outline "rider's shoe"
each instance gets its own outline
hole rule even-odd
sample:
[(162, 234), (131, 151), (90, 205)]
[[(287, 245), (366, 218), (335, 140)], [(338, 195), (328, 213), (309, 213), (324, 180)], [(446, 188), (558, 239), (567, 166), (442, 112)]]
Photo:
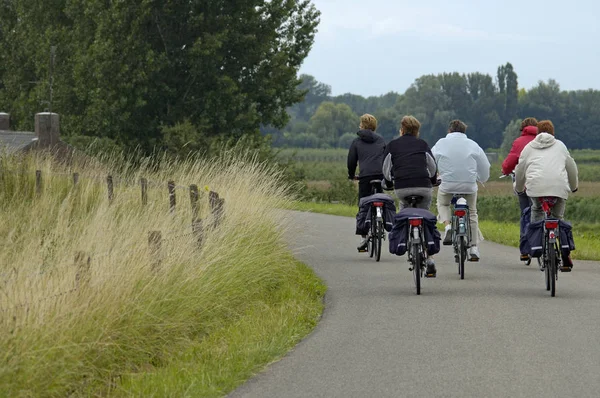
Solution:
[(480, 257), (479, 251), (477, 246), (473, 246), (469, 248), (468, 254), (469, 256), (468, 261), (475, 261), (473, 262), (479, 261)]
[(433, 259), (427, 259), (426, 269), (425, 273), (425, 277), (430, 278), (435, 278), (436, 276), (436, 272), (435, 263)]
[(573, 263), (569, 255), (565, 260), (565, 263), (559, 268), (561, 272), (570, 272), (572, 271)]
[(362, 238), (357, 248), (359, 252), (366, 252), (368, 248), (368, 238)]
[(452, 238), (451, 225), (447, 225), (445, 228), (445, 232), (443, 241), (443, 245), (452, 245)]
[(520, 254), (520, 261), (528, 261), (530, 260), (530, 256), (527, 254)]

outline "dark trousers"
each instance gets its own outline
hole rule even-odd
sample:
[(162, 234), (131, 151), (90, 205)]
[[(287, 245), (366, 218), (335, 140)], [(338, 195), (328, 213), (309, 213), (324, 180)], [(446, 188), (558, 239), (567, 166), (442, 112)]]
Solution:
[[(359, 178), (358, 189), (358, 204), (360, 204), (360, 199), (364, 197), (369, 196), (373, 194), (373, 188), (369, 181), (376, 180), (383, 180), (383, 175), (378, 176), (371, 176), (363, 177)], [(375, 192), (382, 193), (383, 191), (380, 185)]]
[[(517, 195), (519, 202), (520, 209), (521, 213), (521, 217), (522, 216), (524, 209), (531, 206), (531, 200), (528, 195), (524, 192), (525, 193), (517, 194)], [(520, 237), (522, 241), (522, 239), (525, 233), (526, 232), (522, 229), (523, 223), (520, 223), (521, 228), (520, 229)]]

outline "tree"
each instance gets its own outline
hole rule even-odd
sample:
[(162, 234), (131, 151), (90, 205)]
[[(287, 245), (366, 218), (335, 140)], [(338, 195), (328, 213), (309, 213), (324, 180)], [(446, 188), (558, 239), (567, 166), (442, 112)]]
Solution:
[[(140, 145), (147, 149), (165, 143), (164, 126), (175, 126), (188, 120), (200, 135), (210, 137), (222, 135), (237, 137), (255, 132), (261, 124), (283, 127), (288, 119), (287, 108), (302, 99), (305, 92), (299, 88), (298, 70), (311, 47), (320, 15), (309, 0), (238, 1), (174, 0), (165, 2), (156, 0), (134, 0), (125, 2), (52, 0), (48, 1), (15, 0), (2, 3), (10, 12), (0, 14), (0, 26), (10, 26), (9, 35), (2, 34), (4, 58), (14, 61), (4, 65), (0, 79), (6, 87), (4, 105), (9, 109), (18, 108), (17, 117), (21, 120), (40, 110), (40, 102), (47, 90), (49, 78), (49, 47), (57, 47), (54, 75), (54, 111), (61, 113), (64, 133), (107, 137), (129, 147)], [(41, 83), (28, 85), (30, 81)]]
[(325, 143), (332, 146), (337, 145), (340, 137), (346, 133), (358, 130), (359, 118), (347, 104), (335, 104), (332, 102), (324, 102), (319, 107), (310, 120), (309, 129), (310, 133), (320, 138)]
[(500, 152), (501, 156), (505, 156), (509, 153), (512, 146), (514, 140), (520, 136), (521, 132), (520, 126), (521, 126), (522, 119), (514, 119), (511, 123), (507, 125), (503, 133), (502, 143), (500, 148)]

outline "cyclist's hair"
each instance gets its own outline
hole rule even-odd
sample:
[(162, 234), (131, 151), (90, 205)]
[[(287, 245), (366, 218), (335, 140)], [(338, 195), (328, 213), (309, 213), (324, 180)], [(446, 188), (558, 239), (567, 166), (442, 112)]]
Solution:
[(530, 126), (538, 126), (538, 122), (536, 118), (532, 117), (528, 117), (528, 118), (523, 119), (521, 123), (521, 132), (525, 127)]
[(419, 121), (412, 115), (408, 115), (403, 117), (401, 121), (401, 130), (403, 135), (409, 135), (418, 137), (421, 125)]
[(543, 120), (537, 123), (539, 124), (537, 125), (539, 133), (545, 132), (550, 134), (554, 136), (555, 135), (553, 123), (549, 120)]
[(463, 122), (461, 120), (455, 119), (457, 120), (452, 120), (449, 125), (449, 131), (452, 132), (457, 132), (466, 133), (467, 125)]
[(365, 114), (360, 117), (360, 124), (359, 128), (362, 129), (366, 129), (370, 130), (375, 131), (377, 127), (377, 121), (375, 117), (373, 115), (369, 114)]

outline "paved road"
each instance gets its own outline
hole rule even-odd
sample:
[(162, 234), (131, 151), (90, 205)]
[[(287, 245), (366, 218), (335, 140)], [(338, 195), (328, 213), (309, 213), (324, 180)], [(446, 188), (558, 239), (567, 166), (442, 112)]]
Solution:
[(574, 273), (559, 275), (556, 298), (552, 298), (545, 289), (543, 274), (535, 266), (527, 267), (518, 261), (519, 250), (488, 242), (481, 243), (482, 260), (478, 263), (467, 263), (465, 280), (460, 281), (449, 247), (443, 247), (437, 258), (438, 278), (423, 280), (422, 296), (416, 296), (405, 256), (395, 257), (386, 252), (379, 263), (355, 250), (357, 239), (353, 235), (354, 219), (306, 213), (290, 213), (298, 225), (289, 235), (298, 258), (313, 267), (329, 286), (323, 319), (312, 334), (296, 347), (294, 351), (234, 392), (233, 397), (600, 397), (600, 263), (576, 261)]

